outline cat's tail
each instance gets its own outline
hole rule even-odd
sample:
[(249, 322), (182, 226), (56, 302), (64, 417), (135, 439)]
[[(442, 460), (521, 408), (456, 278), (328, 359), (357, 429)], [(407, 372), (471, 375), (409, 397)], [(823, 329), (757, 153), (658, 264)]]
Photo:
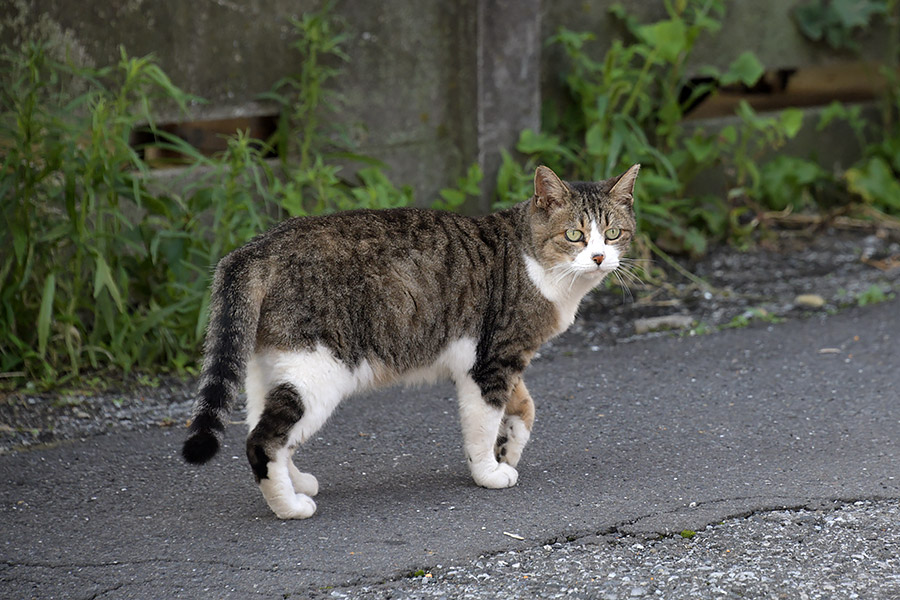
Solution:
[(247, 362), (254, 346), (263, 292), (263, 271), (255, 265), (252, 248), (243, 247), (223, 257), (217, 265), (212, 285), (209, 320), (198, 392), (188, 435), (182, 449), (182, 456), (188, 463), (199, 464), (207, 462), (219, 451), (226, 424), (226, 419), (234, 404), (245, 375)]

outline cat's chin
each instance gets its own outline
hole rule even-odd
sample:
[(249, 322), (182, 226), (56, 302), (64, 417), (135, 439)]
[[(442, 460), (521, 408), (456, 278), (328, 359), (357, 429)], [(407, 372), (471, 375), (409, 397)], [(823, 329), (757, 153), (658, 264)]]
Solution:
[(580, 277), (583, 277), (597, 279), (601, 279), (606, 276), (613, 272), (616, 268), (608, 268), (598, 267), (596, 268), (586, 268), (580, 272)]

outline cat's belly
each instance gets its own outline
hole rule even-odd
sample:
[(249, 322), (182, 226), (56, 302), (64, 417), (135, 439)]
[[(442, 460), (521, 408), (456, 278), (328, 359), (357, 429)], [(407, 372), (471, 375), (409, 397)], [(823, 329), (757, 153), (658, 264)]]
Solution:
[(396, 374), (394, 379), (385, 381), (383, 385), (389, 385), (395, 381), (409, 385), (428, 384), (447, 379), (458, 379), (466, 375), (474, 367), (476, 356), (476, 341), (471, 338), (463, 338), (448, 344), (445, 348), (431, 364)]
[(330, 404), (333, 396), (335, 404), (339, 399), (361, 391), (400, 383), (412, 385), (436, 382), (440, 380), (462, 378), (472, 369), (476, 358), (476, 341), (472, 338), (462, 338), (450, 343), (430, 364), (403, 371), (399, 371), (375, 357), (365, 359), (353, 367), (342, 361), (326, 346), (319, 344), (315, 350), (288, 351), (268, 349), (255, 353), (248, 363), (246, 383), (248, 402), (247, 406), (248, 422), (252, 425), (258, 421), (265, 404), (265, 397), (269, 390), (283, 383), (292, 383), (302, 397), (311, 399), (315, 398)]

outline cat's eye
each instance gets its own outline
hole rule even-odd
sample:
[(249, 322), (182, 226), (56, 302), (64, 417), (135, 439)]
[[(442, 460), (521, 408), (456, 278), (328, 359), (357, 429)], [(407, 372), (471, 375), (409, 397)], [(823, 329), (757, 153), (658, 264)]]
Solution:
[(567, 229), (564, 234), (566, 239), (570, 242), (578, 242), (583, 241), (584, 237), (584, 233), (582, 231), (575, 229)]
[(604, 234), (607, 240), (615, 240), (620, 237), (622, 232), (619, 228), (612, 227), (607, 229)]

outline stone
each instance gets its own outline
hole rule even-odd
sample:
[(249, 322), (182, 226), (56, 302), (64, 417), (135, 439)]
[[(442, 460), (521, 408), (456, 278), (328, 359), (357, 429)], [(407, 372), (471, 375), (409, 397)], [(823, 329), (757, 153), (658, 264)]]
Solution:
[(795, 297), (794, 301), (795, 305), (812, 308), (820, 308), (825, 305), (825, 299), (821, 296), (817, 294), (801, 294)]
[(657, 331), (687, 329), (693, 325), (694, 321), (692, 315), (667, 315), (655, 317), (637, 319), (634, 321), (635, 333), (642, 334)]

